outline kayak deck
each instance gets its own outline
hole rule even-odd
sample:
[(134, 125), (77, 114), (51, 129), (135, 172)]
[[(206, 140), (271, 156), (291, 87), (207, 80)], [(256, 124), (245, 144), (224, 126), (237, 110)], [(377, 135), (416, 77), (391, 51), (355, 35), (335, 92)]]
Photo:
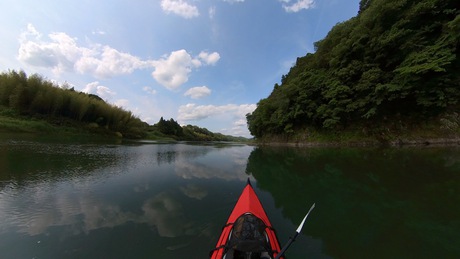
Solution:
[(223, 229), (215, 248), (211, 251), (210, 255), (212, 259), (262, 258), (275, 258), (280, 251), (280, 247), (278, 239), (270, 221), (248, 178), (248, 181), (233, 209)]

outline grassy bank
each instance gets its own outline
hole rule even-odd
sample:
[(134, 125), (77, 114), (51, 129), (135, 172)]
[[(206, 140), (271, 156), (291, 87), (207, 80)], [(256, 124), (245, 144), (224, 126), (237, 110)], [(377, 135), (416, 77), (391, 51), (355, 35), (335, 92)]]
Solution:
[[(26, 116), (22, 116), (13, 110), (9, 109), (0, 109), (0, 132), (13, 133), (28, 133), (46, 135), (51, 135), (63, 137), (68, 136), (74, 136), (104, 138), (119, 138), (124, 137), (119, 133), (115, 133), (103, 127), (99, 126), (95, 123), (84, 123), (73, 120), (62, 118), (45, 117), (41, 118)], [(147, 131), (146, 136), (142, 139), (157, 141), (178, 141), (182, 140), (197, 141), (214, 141), (211, 139), (200, 140), (199, 138), (182, 139), (177, 136), (165, 134), (151, 127), (152, 129)]]
[(23, 119), (7, 117), (0, 115), (0, 131), (14, 132), (35, 133), (55, 133), (59, 130), (56, 127), (46, 122), (32, 119)]
[(20, 115), (12, 109), (2, 109), (0, 112), (0, 131), (3, 132), (19, 133), (50, 134), (62, 136), (67, 135), (79, 135), (83, 136), (88, 135), (96, 135), (117, 137), (117, 135), (105, 129), (92, 124), (78, 123), (72, 120), (60, 118), (40, 118)]
[(115, 134), (98, 129), (91, 129), (90, 127), (86, 127), (86, 128), (82, 126), (78, 127), (70, 126), (57, 126), (50, 123), (46, 121), (30, 118), (14, 118), (2, 116), (0, 115), (0, 132), (23, 133), (48, 134), (61, 135), (59, 136), (70, 135), (82, 135), (80, 136), (89, 135), (97, 135), (117, 137)]

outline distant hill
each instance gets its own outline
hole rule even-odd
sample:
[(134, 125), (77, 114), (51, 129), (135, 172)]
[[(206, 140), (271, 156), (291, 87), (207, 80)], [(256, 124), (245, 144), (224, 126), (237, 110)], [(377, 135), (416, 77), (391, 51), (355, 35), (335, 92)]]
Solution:
[(446, 129), (452, 133), (459, 134), (460, 70), (459, 54), (460, 56), (460, 14), (458, 0), (361, 0), (358, 15), (349, 20), (335, 25), (324, 39), (315, 43), (315, 52), (299, 58), (286, 76), (282, 76), (281, 85), (276, 84), (270, 95), (258, 102), (256, 110), (247, 116), (248, 127), (252, 135), (260, 139), (270, 136), (293, 136), (308, 132), (329, 132), (354, 131), (369, 135), (380, 135), (384, 132), (398, 132), (424, 125), (429, 122), (439, 128)]
[(162, 117), (158, 123), (152, 126), (136, 117), (131, 112), (107, 103), (97, 95), (84, 93), (76, 91), (72, 88), (62, 88), (36, 74), (28, 76), (23, 72), (10, 71), (0, 74), (0, 130), (8, 131), (39, 132), (61, 131), (65, 132), (70, 128), (75, 128), (79, 130), (72, 133), (83, 132), (110, 135), (121, 137), (136, 139), (142, 138), (205, 141), (248, 141), (244, 138), (229, 136), (218, 133), (213, 133), (204, 128), (190, 125), (182, 127), (172, 119), (165, 121)]
[(249, 139), (242, 137), (238, 137), (226, 135), (219, 133), (214, 133), (206, 129), (191, 125), (181, 126), (173, 119), (165, 120), (161, 116), (159, 122), (149, 128), (149, 136), (153, 139), (158, 138), (162, 138), (167, 137), (175, 140), (198, 141), (223, 141), (242, 142), (249, 141)]

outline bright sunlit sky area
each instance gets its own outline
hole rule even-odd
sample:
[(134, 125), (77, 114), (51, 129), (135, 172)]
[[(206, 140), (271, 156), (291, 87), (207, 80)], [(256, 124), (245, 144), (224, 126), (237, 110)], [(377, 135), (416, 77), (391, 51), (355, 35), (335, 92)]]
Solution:
[(144, 121), (152, 125), (162, 117), (167, 120), (172, 118), (182, 125), (191, 124), (228, 135), (250, 137), (246, 122), (245, 115), (255, 110), (258, 100), (268, 97), (275, 83), (280, 83), (282, 75), (287, 74), (297, 58), (314, 51), (313, 43), (324, 38), (334, 25), (357, 15), (360, 0), (117, 0), (62, 0), (58, 1), (44, 0), (0, 0), (0, 35), (2, 43), (0, 50), (0, 71), (23, 70), (29, 75), (37, 73), (59, 85), (66, 84), (78, 91), (96, 94), (108, 102), (130, 111)]

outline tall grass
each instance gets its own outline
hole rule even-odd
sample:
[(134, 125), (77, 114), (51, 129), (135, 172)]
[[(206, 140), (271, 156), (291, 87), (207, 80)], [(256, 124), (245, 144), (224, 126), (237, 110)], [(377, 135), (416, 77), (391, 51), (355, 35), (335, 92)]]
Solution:
[[(129, 111), (127, 111), (122, 108), (107, 103), (97, 96), (76, 91), (72, 88), (62, 88), (36, 74), (28, 76), (22, 71), (18, 72), (13, 70), (6, 73), (0, 73), (0, 106), (4, 107), (3, 113), (17, 112), (18, 114), (50, 119), (54, 121), (59, 121), (58, 118), (70, 119), (81, 123), (92, 124), (96, 123), (99, 126), (114, 132), (120, 132), (123, 136), (130, 137), (144, 137), (148, 124), (143, 122)], [(24, 127), (28, 126), (33, 127), (47, 127), (45, 126), (38, 126), (35, 121), (30, 124), (23, 124)], [(4, 127), (6, 128), (10, 120), (5, 120)], [(15, 127), (11, 125), (7, 127)]]

